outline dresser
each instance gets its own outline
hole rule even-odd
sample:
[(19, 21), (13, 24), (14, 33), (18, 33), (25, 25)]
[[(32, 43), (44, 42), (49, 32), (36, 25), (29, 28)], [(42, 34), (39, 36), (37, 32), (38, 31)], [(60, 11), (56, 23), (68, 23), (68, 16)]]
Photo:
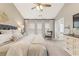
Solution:
[(73, 35), (64, 35), (64, 47), (65, 51), (67, 51), (70, 55), (75, 56), (79, 56), (79, 37), (77, 37)]

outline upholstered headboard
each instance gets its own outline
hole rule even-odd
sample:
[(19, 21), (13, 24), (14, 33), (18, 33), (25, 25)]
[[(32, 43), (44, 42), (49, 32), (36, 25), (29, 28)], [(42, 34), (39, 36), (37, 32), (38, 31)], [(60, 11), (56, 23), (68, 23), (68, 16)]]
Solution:
[(0, 24), (0, 30), (12, 30), (10, 29), (15, 30), (18, 28), (15, 26), (10, 25)]

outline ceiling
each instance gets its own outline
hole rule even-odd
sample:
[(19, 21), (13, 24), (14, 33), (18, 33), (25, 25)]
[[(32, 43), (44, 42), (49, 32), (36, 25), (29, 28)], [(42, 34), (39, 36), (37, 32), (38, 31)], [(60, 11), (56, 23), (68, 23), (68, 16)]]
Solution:
[(16, 3), (13, 5), (15, 5), (17, 9), (21, 14), (24, 18), (25, 19), (54, 19), (57, 15), (64, 5), (63, 3), (51, 3), (52, 7), (48, 7), (44, 8), (44, 10), (42, 12), (37, 10), (38, 9), (32, 9), (34, 10), (30, 9), (36, 5), (32, 3)]

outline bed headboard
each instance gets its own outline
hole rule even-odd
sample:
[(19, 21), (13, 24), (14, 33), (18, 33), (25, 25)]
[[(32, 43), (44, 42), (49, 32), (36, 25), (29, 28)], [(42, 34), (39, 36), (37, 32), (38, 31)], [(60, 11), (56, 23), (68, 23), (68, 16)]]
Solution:
[(0, 24), (0, 30), (16, 30), (17, 28), (18, 27), (10, 25)]

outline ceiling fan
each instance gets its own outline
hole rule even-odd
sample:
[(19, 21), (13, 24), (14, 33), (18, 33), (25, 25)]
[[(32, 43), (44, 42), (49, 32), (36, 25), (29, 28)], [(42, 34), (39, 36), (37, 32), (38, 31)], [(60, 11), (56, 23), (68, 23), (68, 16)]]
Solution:
[(43, 8), (46, 7), (51, 7), (51, 4), (39, 3), (34, 3), (36, 6), (30, 9), (33, 9), (31, 10), (36, 9), (42, 11), (43, 11)]

